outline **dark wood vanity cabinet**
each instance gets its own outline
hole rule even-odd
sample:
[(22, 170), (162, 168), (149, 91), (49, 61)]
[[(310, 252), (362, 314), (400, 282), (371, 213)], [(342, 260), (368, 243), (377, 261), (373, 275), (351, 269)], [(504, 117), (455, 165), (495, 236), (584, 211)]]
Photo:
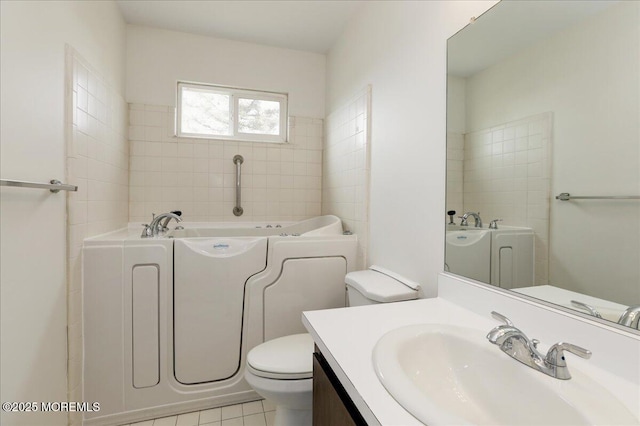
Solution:
[(359, 426), (367, 424), (351, 399), (322, 354), (316, 346), (314, 354), (313, 367), (313, 426)]

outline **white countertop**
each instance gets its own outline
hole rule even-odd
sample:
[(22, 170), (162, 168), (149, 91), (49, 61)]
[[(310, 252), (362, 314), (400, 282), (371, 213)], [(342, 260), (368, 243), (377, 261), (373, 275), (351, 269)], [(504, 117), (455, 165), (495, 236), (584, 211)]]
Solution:
[(396, 402), (380, 383), (373, 368), (372, 359), (372, 351), (379, 338), (389, 331), (406, 325), (427, 323), (450, 324), (473, 328), (487, 332), (499, 323), (488, 314), (485, 318), (440, 298), (374, 305), (307, 312), (303, 313), (303, 323), (369, 425), (401, 425), (406, 426), (422, 424)]

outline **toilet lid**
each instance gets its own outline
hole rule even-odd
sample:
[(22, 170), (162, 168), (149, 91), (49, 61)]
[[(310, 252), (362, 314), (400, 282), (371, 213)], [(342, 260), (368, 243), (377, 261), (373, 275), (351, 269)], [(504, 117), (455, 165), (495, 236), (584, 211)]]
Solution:
[(263, 343), (257, 346), (250, 351), (247, 356), (247, 363), (251, 371), (255, 374), (263, 377), (274, 378), (287, 378), (281, 376), (290, 376), (295, 379), (312, 377), (313, 371), (313, 361), (314, 341), (308, 333), (303, 333), (274, 339)]
[(365, 297), (374, 301), (384, 303), (402, 301), (417, 299), (418, 295), (418, 291), (400, 281), (376, 270), (363, 270), (348, 273), (345, 278), (346, 284), (359, 292)]

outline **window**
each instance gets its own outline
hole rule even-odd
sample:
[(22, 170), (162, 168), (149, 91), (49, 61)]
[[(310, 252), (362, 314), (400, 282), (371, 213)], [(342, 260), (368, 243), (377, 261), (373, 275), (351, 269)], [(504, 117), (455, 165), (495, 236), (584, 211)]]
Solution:
[(195, 137), (281, 143), (287, 142), (287, 94), (231, 88), (210, 85), (178, 82), (177, 109), (177, 135), (183, 137)]

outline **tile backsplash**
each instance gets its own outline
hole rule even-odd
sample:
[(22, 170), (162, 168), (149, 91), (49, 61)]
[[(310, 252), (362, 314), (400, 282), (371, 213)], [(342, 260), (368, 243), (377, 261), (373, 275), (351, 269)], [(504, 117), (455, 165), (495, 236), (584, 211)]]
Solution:
[[(185, 221), (276, 221), (300, 220), (320, 215), (321, 211), (323, 120), (314, 118), (289, 117), (289, 143), (284, 144), (230, 141), (189, 138), (179, 138), (174, 135), (175, 108), (167, 106), (129, 104), (129, 133), (130, 145), (129, 218), (130, 222), (149, 222), (153, 213), (181, 210)], [(242, 216), (236, 217), (232, 211), (235, 204), (235, 165), (232, 158), (238, 154), (243, 156), (242, 173)]]

